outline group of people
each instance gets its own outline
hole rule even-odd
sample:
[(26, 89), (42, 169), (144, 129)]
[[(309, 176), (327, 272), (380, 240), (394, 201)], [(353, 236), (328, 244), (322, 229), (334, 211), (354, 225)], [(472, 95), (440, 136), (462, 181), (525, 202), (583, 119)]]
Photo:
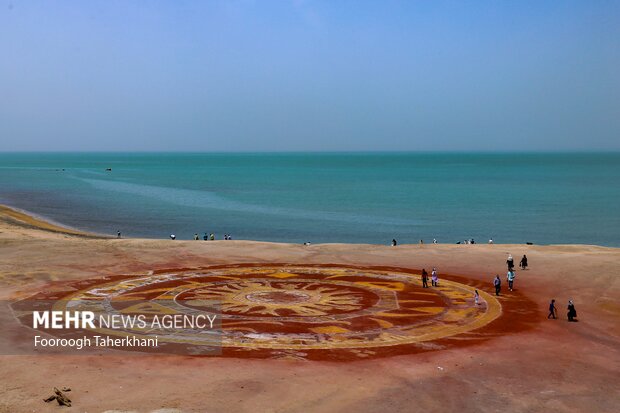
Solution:
[[(522, 259), (520, 261), (519, 265), (520, 269), (525, 270), (527, 269), (528, 265), (528, 260), (526, 255), (523, 255)], [(511, 254), (509, 254), (506, 263), (507, 263), (508, 271), (510, 271), (514, 269), (514, 260)]]
[[(391, 242), (391, 246), (397, 246), (398, 244), (397, 240), (395, 239), (394, 238)], [(422, 239), (420, 239), (419, 244), (422, 245), (424, 244), (424, 240)], [(433, 244), (437, 244), (437, 240), (435, 239), (433, 239)]]
[[(506, 262), (507, 266), (507, 272), (506, 276), (509, 290), (513, 291), (514, 287), (514, 283), (516, 276), (514, 269), (514, 260), (513, 255), (509, 254)], [(496, 275), (493, 283), (495, 290), (495, 295), (499, 297), (501, 290), (501, 280), (499, 276), (500, 275)], [(520, 261), (519, 267), (523, 270), (526, 270), (528, 265), (528, 260), (525, 254)]]
[[(569, 299), (567, 309), (567, 317), (569, 322), (576, 322), (577, 313), (574, 304), (572, 300)], [(555, 306), (555, 299), (552, 299), (549, 305), (549, 313), (547, 318), (550, 319), (550, 318), (555, 319), (557, 318), (557, 309)]]
[[(514, 270), (514, 258), (509, 254), (506, 263), (508, 270), (506, 277), (510, 291), (513, 291), (514, 287), (514, 281), (517, 276)], [(568, 321), (577, 321), (577, 312), (575, 309), (575, 305), (572, 300), (568, 300), (568, 314), (567, 312)], [(495, 295), (500, 295), (502, 287), (502, 281), (498, 274), (493, 281), (493, 285), (495, 288)], [(549, 314), (547, 318), (557, 319), (557, 310), (555, 306), (555, 299), (553, 299), (549, 305)], [(439, 287), (439, 277), (437, 274), (437, 269), (433, 268), (430, 277), (432, 287)], [(429, 276), (427, 271), (423, 267), (422, 272), (422, 288), (429, 288), (428, 283)], [(519, 264), (519, 267), (523, 270), (528, 269), (527, 256), (523, 255)], [(479, 290), (474, 290), (474, 302), (477, 307), (481, 302)]]
[[(510, 291), (513, 291), (514, 283), (516, 276), (514, 269), (514, 259), (510, 253), (506, 262), (508, 270), (507, 277), (508, 284)], [(568, 321), (572, 322), (576, 321), (577, 313), (573, 301), (569, 299), (567, 307), (567, 315)], [(557, 319), (557, 309), (555, 306), (555, 299), (550, 300), (549, 308), (548, 319)], [(500, 295), (501, 287), (501, 279), (497, 274), (493, 282), (495, 289), (495, 294), (496, 296)], [(526, 270), (528, 266), (528, 260), (526, 255), (523, 255), (519, 264), (520, 269)], [(474, 298), (477, 305), (479, 302), (479, 295), (476, 289)]]
[[(207, 234), (206, 231), (202, 238), (205, 241), (215, 241), (215, 234), (213, 233)], [(232, 239), (232, 236), (229, 234), (224, 234), (224, 240), (226, 240), (227, 241)], [(199, 234), (197, 233), (195, 234), (194, 235), (194, 240), (198, 241), (201, 238), (197, 235)]]
[[(209, 234), (205, 232), (202, 238), (205, 241), (211, 240), (215, 240), (215, 235), (216, 234), (212, 233)], [(224, 234), (224, 240), (232, 240), (232, 236), (229, 234)], [(198, 233), (195, 233), (194, 236), (194, 240), (200, 240)]]
[[(476, 244), (476, 242), (474, 238), (469, 238), (471, 239), (464, 239), (466, 240), (456, 242), (456, 244), (464, 244), (468, 245), (472, 244)], [(393, 239), (391, 245), (396, 247), (397, 243), (396, 239)], [(488, 244), (494, 244), (494, 241), (491, 237), (488, 241)], [(432, 242), (433, 244), (437, 244), (438, 242), (436, 238), (433, 238)], [(424, 244), (424, 240), (420, 238), (419, 244)], [(531, 245), (531, 242), (526, 244)]]
[[(205, 241), (211, 240), (215, 240), (215, 235), (216, 234), (212, 233), (209, 234), (205, 232), (203, 237), (201, 238)], [(232, 240), (232, 238), (231, 234), (224, 234), (224, 240)], [(194, 240), (200, 240), (198, 233), (194, 233)], [(174, 234), (170, 234), (169, 237), (172, 240), (176, 240), (176, 235)], [(117, 231), (117, 238), (120, 239), (121, 237), (121, 230)]]
[[(516, 273), (514, 271), (510, 270), (507, 273), (507, 280), (510, 291), (513, 291), (514, 285), (514, 281), (516, 277)], [(501, 292), (501, 280), (499, 275), (496, 275), (494, 280), (493, 283), (495, 290), (495, 296), (499, 296)]]
[[(433, 268), (431, 274), (431, 285), (434, 287), (438, 287), (438, 274), (436, 268)], [(428, 283), (428, 278), (429, 278), (428, 274), (424, 268), (421, 275), (422, 283), (423, 288), (429, 288)]]
[[(205, 232), (203, 237), (201, 238), (205, 241), (211, 240), (215, 240), (215, 235), (216, 234), (212, 233), (209, 234)], [(224, 234), (224, 240), (232, 240), (232, 236), (229, 234)], [(194, 233), (194, 240), (200, 240), (198, 233)], [(170, 237), (171, 241), (176, 239), (176, 235), (171, 233)], [(120, 231), (118, 237), (119, 239), (120, 237)]]
[[(471, 239), (466, 239), (463, 241), (459, 241), (455, 244), (465, 244), (467, 245), (476, 244), (476, 242), (474, 238), (469, 238)], [(396, 239), (393, 239), (391, 243), (392, 247), (397, 245), (397, 243)], [(436, 238), (433, 238), (432, 242), (433, 244), (437, 244), (438, 242)], [(490, 244), (494, 244), (494, 243), (493, 239), (489, 239), (488, 243)], [(422, 245), (424, 244), (424, 240), (420, 239), (419, 243)]]
[(476, 244), (474, 238), (470, 238), (472, 239), (465, 239), (464, 241), (460, 241), (456, 242), (457, 245), (464, 244), (468, 245), (472, 244)]

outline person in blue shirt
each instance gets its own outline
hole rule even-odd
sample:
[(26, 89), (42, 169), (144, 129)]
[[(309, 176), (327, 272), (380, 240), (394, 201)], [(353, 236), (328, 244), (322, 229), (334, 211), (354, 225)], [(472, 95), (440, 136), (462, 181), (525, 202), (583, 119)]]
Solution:
[(516, 276), (515, 272), (512, 270), (511, 270), (507, 272), (507, 279), (510, 291), (513, 291), (513, 288), (514, 280)]
[(555, 299), (552, 299), (549, 305), (549, 313), (547, 318), (549, 319), (550, 318), (556, 319), (557, 311), (556, 307), (555, 306)]

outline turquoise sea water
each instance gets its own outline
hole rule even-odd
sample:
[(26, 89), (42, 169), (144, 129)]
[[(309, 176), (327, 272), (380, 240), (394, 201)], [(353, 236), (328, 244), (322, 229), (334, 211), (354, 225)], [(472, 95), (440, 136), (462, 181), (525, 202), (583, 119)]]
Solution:
[(225, 232), (234, 238), (289, 242), (342, 242), (388, 244), (394, 237), (401, 243), (431, 242), (434, 237), (440, 242), (451, 243), (471, 238), (484, 243), (491, 237), (498, 243), (568, 244), (572, 243), (620, 246), (620, 154), (470, 154), (420, 153), (396, 154), (98, 154), (30, 154), (0, 153), (0, 202), (30, 211), (76, 228), (112, 234), (120, 229), (125, 236), (163, 238), (173, 233), (180, 239), (191, 239), (194, 233), (214, 232), (219, 240)]

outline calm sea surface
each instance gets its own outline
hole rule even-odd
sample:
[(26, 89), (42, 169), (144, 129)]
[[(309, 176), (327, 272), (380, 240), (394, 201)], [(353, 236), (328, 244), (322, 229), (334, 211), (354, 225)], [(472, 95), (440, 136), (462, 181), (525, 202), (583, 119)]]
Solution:
[(568, 244), (572, 243), (620, 246), (620, 154), (421, 154), (129, 154), (0, 154), (0, 202), (30, 211), (63, 224), (86, 230), (112, 234), (120, 229), (125, 236), (163, 238), (173, 233), (180, 239), (191, 239), (195, 233), (214, 232), (219, 240), (227, 232), (234, 238), (288, 242), (338, 242), (387, 244), (395, 237), (400, 243), (431, 242), (434, 237), (440, 242), (453, 243), (470, 237), (484, 243), (491, 237), (498, 243)]

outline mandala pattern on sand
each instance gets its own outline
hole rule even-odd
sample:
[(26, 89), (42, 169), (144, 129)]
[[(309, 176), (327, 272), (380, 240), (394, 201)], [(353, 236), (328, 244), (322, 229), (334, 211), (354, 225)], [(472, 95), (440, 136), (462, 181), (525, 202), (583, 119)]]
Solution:
[[(41, 293), (35, 298), (59, 300), (60, 306), (70, 308), (72, 302), (89, 303), (100, 311), (117, 311), (127, 301), (153, 302), (152, 312), (193, 314), (217, 303), (222, 315), (221, 333), (217, 344), (222, 346), (224, 356), (243, 357), (344, 360), (408, 353), (427, 349), (442, 348), (446, 340), (475, 340), (483, 335), (484, 327), (501, 315), (501, 305), (494, 297), (480, 290), (481, 306), (473, 303), (474, 287), (453, 280), (441, 279), (438, 287), (422, 288), (420, 273), (415, 270), (328, 265), (244, 265), (158, 271), (148, 275), (107, 277), (103, 279), (76, 282), (65, 292)], [(166, 340), (193, 349), (193, 354), (201, 354), (200, 347), (214, 345), (213, 336), (187, 331)], [(145, 337), (155, 332), (123, 331)]]

